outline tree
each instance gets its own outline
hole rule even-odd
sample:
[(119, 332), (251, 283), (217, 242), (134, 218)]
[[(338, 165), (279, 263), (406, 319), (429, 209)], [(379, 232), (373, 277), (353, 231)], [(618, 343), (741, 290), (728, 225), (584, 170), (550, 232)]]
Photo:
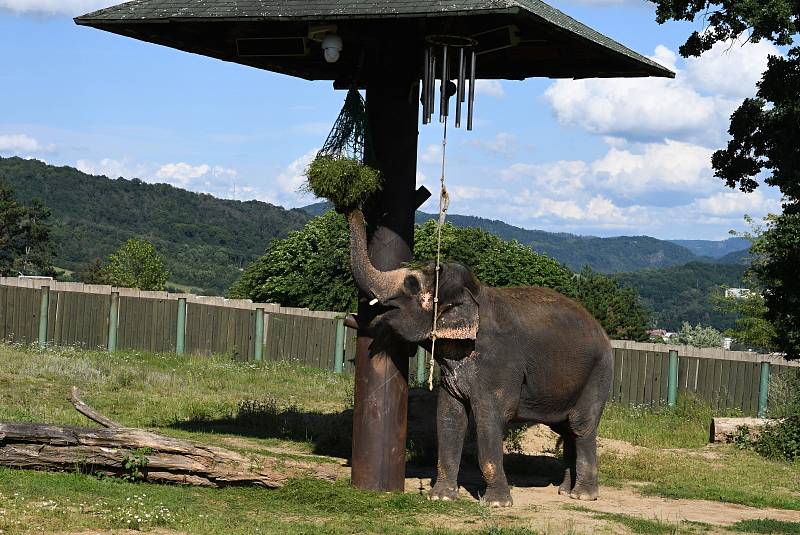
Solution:
[(291, 233), (283, 240), (272, 240), (264, 255), (247, 267), (241, 277), (231, 287), (227, 295), (233, 298), (248, 298), (254, 301), (279, 303), (285, 306), (304, 307), (320, 310), (353, 311), (357, 304), (357, 296), (350, 269), (348, 228), (344, 217), (334, 211), (330, 211), (313, 220), (300, 230)]
[(107, 264), (104, 270), (106, 281), (114, 286), (136, 288), (143, 290), (159, 291), (164, 290), (169, 274), (164, 265), (164, 260), (157, 252), (154, 245), (148, 241), (132, 238), (116, 251), (109, 256)]
[[(758, 179), (762, 177), (765, 184), (779, 188), (784, 200), (783, 214), (771, 217), (765, 231), (751, 250), (756, 259), (752, 272), (764, 288), (765, 317), (775, 325), (777, 345), (791, 358), (800, 358), (800, 283), (796, 274), (800, 253), (800, 143), (800, 47), (792, 46), (784, 57), (771, 56), (754, 97), (745, 99), (731, 117), (729, 132), (731, 139), (725, 148), (714, 153), (712, 163), (716, 175), (730, 187), (750, 193), (760, 186)], [(745, 35), (749, 43), (767, 39), (780, 46), (791, 46), (800, 28), (800, 2), (785, 0), (740, 1), (706, 0), (653, 0), (657, 5), (657, 21), (680, 20), (692, 21), (700, 17), (707, 23), (706, 31), (693, 31), (679, 51), (684, 57), (700, 55), (718, 43), (733, 42)]]
[(76, 274), (77, 279), (81, 282), (87, 284), (97, 284), (99, 285), (108, 284), (107, 274), (100, 258), (96, 258), (86, 265), (79, 271)]
[(49, 221), (50, 212), (38, 199), (34, 199), (28, 208), (17, 202), (12, 189), (0, 183), (0, 275), (34, 275), (55, 276), (55, 271), (52, 266), (51, 257), (52, 246), (50, 238), (51, 228)]
[(752, 348), (773, 351), (777, 349), (776, 332), (774, 325), (766, 319), (767, 309), (763, 296), (755, 292), (744, 298), (725, 297), (720, 294), (714, 296), (713, 300), (717, 308), (725, 312), (735, 313), (739, 316), (735, 321), (735, 326), (725, 331), (725, 335), (731, 337), (738, 343)]
[(683, 322), (682, 326), (676, 337), (677, 343), (701, 348), (721, 348), (723, 342), (721, 333), (712, 327), (704, 327), (698, 323), (694, 328), (687, 322)]
[(576, 297), (601, 324), (611, 338), (638, 341), (647, 341), (649, 337), (647, 331), (649, 320), (649, 314), (641, 303), (638, 295), (635, 290), (628, 288), (621, 288), (618, 282), (614, 279), (598, 273), (586, 266), (577, 277), (576, 284)]

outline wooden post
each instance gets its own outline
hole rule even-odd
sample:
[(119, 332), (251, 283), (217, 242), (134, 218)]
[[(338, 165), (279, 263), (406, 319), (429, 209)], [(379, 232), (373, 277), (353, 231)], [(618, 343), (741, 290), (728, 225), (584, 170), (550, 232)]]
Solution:
[(177, 320), (176, 333), (176, 354), (181, 355), (185, 353), (186, 316), (187, 308), (187, 302), (186, 298), (179, 298), (178, 301)]
[(668, 387), (668, 407), (675, 407), (677, 399), (678, 381), (678, 352), (675, 350), (669, 350), (669, 364)]
[(263, 358), (264, 332), (264, 308), (257, 308), (255, 315), (255, 325), (254, 348), (254, 360), (257, 362), (261, 362)]
[(760, 375), (760, 380), (758, 404), (758, 410), (757, 414), (759, 418), (764, 418), (766, 414), (768, 401), (769, 386), (770, 366), (769, 362), (763, 361), (765, 362), (761, 362)]
[(336, 335), (335, 340), (334, 363), (334, 371), (341, 374), (344, 370), (344, 354), (345, 332), (344, 318), (340, 317), (336, 319)]
[(47, 345), (48, 317), (49, 305), (49, 286), (43, 286), (40, 288), (41, 292), (38, 333), (38, 344), (40, 348), (45, 348)]
[[(367, 224), (369, 256), (375, 267), (381, 270), (391, 270), (412, 259), (416, 180), (416, 166), (419, 112), (419, 55), (395, 48), (383, 48), (376, 46), (367, 59), (366, 103), (369, 128), (365, 153), (365, 162), (382, 172), (383, 190), (364, 207)], [(355, 378), (355, 403), (353, 419), (352, 484), (357, 488), (387, 491), (403, 491), (405, 483), (405, 456), (407, 425), (408, 365), (416, 346), (391, 337), (390, 333), (374, 341), (360, 330), (357, 346)], [(358, 316), (360, 326), (368, 325), (379, 311), (361, 295)]]
[(108, 327), (108, 335), (107, 348), (110, 353), (116, 352), (118, 330), (119, 310), (119, 292), (111, 292), (110, 297), (109, 322)]

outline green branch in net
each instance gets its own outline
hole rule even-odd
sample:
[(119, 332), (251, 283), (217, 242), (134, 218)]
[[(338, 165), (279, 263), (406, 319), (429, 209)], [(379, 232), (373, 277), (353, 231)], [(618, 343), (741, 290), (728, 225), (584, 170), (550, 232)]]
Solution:
[(333, 203), (337, 211), (346, 212), (359, 207), (371, 196), (381, 190), (382, 185), (379, 172), (355, 159), (346, 158), (338, 159), (328, 156), (317, 156), (306, 169), (307, 184), (305, 189), (318, 197), (326, 199)]

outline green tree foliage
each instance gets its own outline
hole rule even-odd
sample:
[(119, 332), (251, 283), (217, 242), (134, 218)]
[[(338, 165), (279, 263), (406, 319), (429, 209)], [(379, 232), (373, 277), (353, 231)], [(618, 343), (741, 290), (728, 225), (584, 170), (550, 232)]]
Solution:
[[(516, 242), (508, 242), (477, 228), (464, 228), (446, 225), (442, 234), (442, 261), (459, 262), (469, 266), (484, 283), (494, 286), (538, 285), (553, 288), (569, 296), (576, 297), (598, 318), (611, 336), (637, 340), (646, 340), (647, 313), (640, 304), (635, 290), (621, 289), (613, 279), (587, 270), (579, 279), (565, 266)], [(247, 268), (240, 279), (230, 288), (229, 297), (248, 298), (258, 302), (277, 302), (283, 305), (324, 310), (351, 311), (355, 309), (357, 297), (350, 271), (348, 230), (345, 218), (331, 211), (313, 220), (301, 230), (291, 233), (287, 239), (273, 241), (263, 256)], [(435, 259), (437, 239), (434, 222), (428, 222), (415, 228), (415, 264)]]
[(357, 297), (350, 269), (348, 228), (344, 217), (330, 210), (324, 215), (313, 220), (300, 230), (290, 233), (286, 239), (272, 241), (265, 254), (246, 268), (240, 279), (235, 282), (228, 292), (229, 296), (235, 298), (251, 299), (257, 302), (271, 302), (293, 307), (305, 307), (318, 310), (349, 311), (355, 310)]
[(651, 269), (613, 275), (622, 286), (635, 289), (641, 297), (643, 305), (652, 312), (653, 326), (673, 331), (679, 330), (684, 321), (694, 324), (701, 323), (722, 330), (733, 327), (737, 316), (736, 311), (719, 308), (713, 298), (722, 286), (733, 287), (742, 287), (747, 266), (732, 264), (715, 264), (700, 262), (692, 262), (684, 265), (658, 269)]
[(739, 344), (754, 349), (773, 351), (777, 349), (775, 326), (766, 319), (767, 309), (762, 295), (758, 293), (752, 293), (748, 296), (743, 298), (725, 297), (721, 292), (712, 297), (716, 307), (722, 311), (737, 314), (737, 318), (734, 327), (726, 330), (725, 335), (731, 337)]
[(729, 130), (731, 139), (725, 148), (714, 153), (712, 163), (716, 173), (729, 187), (752, 193), (759, 185), (759, 177), (768, 185), (779, 188), (784, 200), (784, 213), (770, 220), (766, 230), (750, 251), (756, 256), (753, 272), (761, 284), (767, 309), (766, 318), (775, 325), (778, 345), (791, 358), (800, 358), (800, 282), (796, 272), (800, 257), (800, 143), (800, 46), (792, 46), (800, 28), (800, 3), (790, 0), (730, 0), (653, 0), (657, 5), (657, 21), (703, 19), (707, 30), (693, 32), (679, 51), (684, 56), (698, 56), (718, 43), (746, 37), (749, 42), (768, 40), (778, 45), (790, 47), (785, 57), (771, 56), (754, 97), (746, 99), (732, 115)]
[[(499, 287), (534, 285), (552, 288), (570, 296), (574, 295), (573, 274), (569, 269), (553, 259), (535, 252), (531, 248), (514, 241), (505, 241), (492, 234), (477, 228), (464, 228), (446, 224), (442, 230), (442, 261), (458, 262), (470, 267), (479, 279), (486, 284)], [(423, 262), (436, 258), (437, 242), (436, 223), (431, 220), (415, 228), (415, 262)]]
[(638, 295), (635, 290), (628, 288), (621, 288), (618, 282), (614, 279), (593, 271), (587, 265), (578, 275), (575, 286), (576, 290), (576, 299), (584, 305), (587, 309), (603, 326), (610, 338), (638, 341), (647, 341), (649, 337), (646, 331), (649, 321), (649, 314), (641, 303)]
[(301, 210), (288, 210), (258, 201), (245, 202), (221, 199), (180, 189), (164, 184), (150, 184), (137, 180), (113, 179), (85, 174), (69, 167), (54, 167), (38, 161), (18, 158), (0, 158), (0, 182), (5, 181), (15, 189), (19, 202), (28, 205), (37, 197), (52, 211), (52, 241), (54, 248), (53, 263), (60, 268), (79, 271), (96, 258), (105, 258), (132, 237), (140, 237), (153, 243), (163, 255), (173, 282), (201, 289), (206, 294), (222, 294), (241, 274), (241, 269), (259, 257), (273, 238), (283, 238), (291, 231), (301, 227), (311, 218)]
[(51, 260), (51, 244), (50, 237), (51, 227), (49, 222), (50, 212), (38, 199), (31, 200), (30, 206), (26, 207), (18, 203), (11, 188), (0, 183), (0, 275), (34, 275), (55, 276)]
[(105, 274), (105, 280), (110, 284), (121, 287), (137, 288), (143, 290), (164, 291), (169, 274), (164, 265), (164, 260), (157, 252), (153, 244), (144, 240), (133, 238), (125, 243), (119, 250), (109, 256), (107, 264), (103, 270)]
[(98, 284), (96, 285), (108, 284), (107, 275), (101, 260), (99, 258), (95, 258), (94, 260), (87, 264), (74, 274), (76, 279), (85, 284)]
[(704, 327), (699, 323), (693, 327), (687, 322), (684, 322), (680, 330), (676, 333), (676, 337), (675, 341), (679, 344), (702, 348), (721, 348), (723, 342), (721, 333), (712, 327), (708, 326)]

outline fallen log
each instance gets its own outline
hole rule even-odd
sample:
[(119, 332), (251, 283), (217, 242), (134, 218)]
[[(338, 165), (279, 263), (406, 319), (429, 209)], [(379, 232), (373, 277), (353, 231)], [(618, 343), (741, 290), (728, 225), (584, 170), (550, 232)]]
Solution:
[(0, 465), (14, 468), (53, 471), (80, 471), (152, 482), (168, 482), (213, 487), (236, 485), (251, 485), (278, 488), (287, 477), (276, 469), (276, 461), (272, 459), (253, 459), (226, 449), (165, 436), (140, 429), (120, 427), (116, 422), (102, 415), (81, 401), (77, 390), (74, 386), (70, 400), (82, 414), (107, 427), (99, 429), (26, 423), (0, 423)]
[(713, 418), (710, 425), (709, 440), (713, 443), (721, 443), (732, 442), (734, 437), (739, 433), (739, 429), (743, 426), (747, 427), (750, 438), (756, 438), (763, 430), (767, 426), (778, 423), (780, 420), (775, 419), (757, 418), (746, 418)]

